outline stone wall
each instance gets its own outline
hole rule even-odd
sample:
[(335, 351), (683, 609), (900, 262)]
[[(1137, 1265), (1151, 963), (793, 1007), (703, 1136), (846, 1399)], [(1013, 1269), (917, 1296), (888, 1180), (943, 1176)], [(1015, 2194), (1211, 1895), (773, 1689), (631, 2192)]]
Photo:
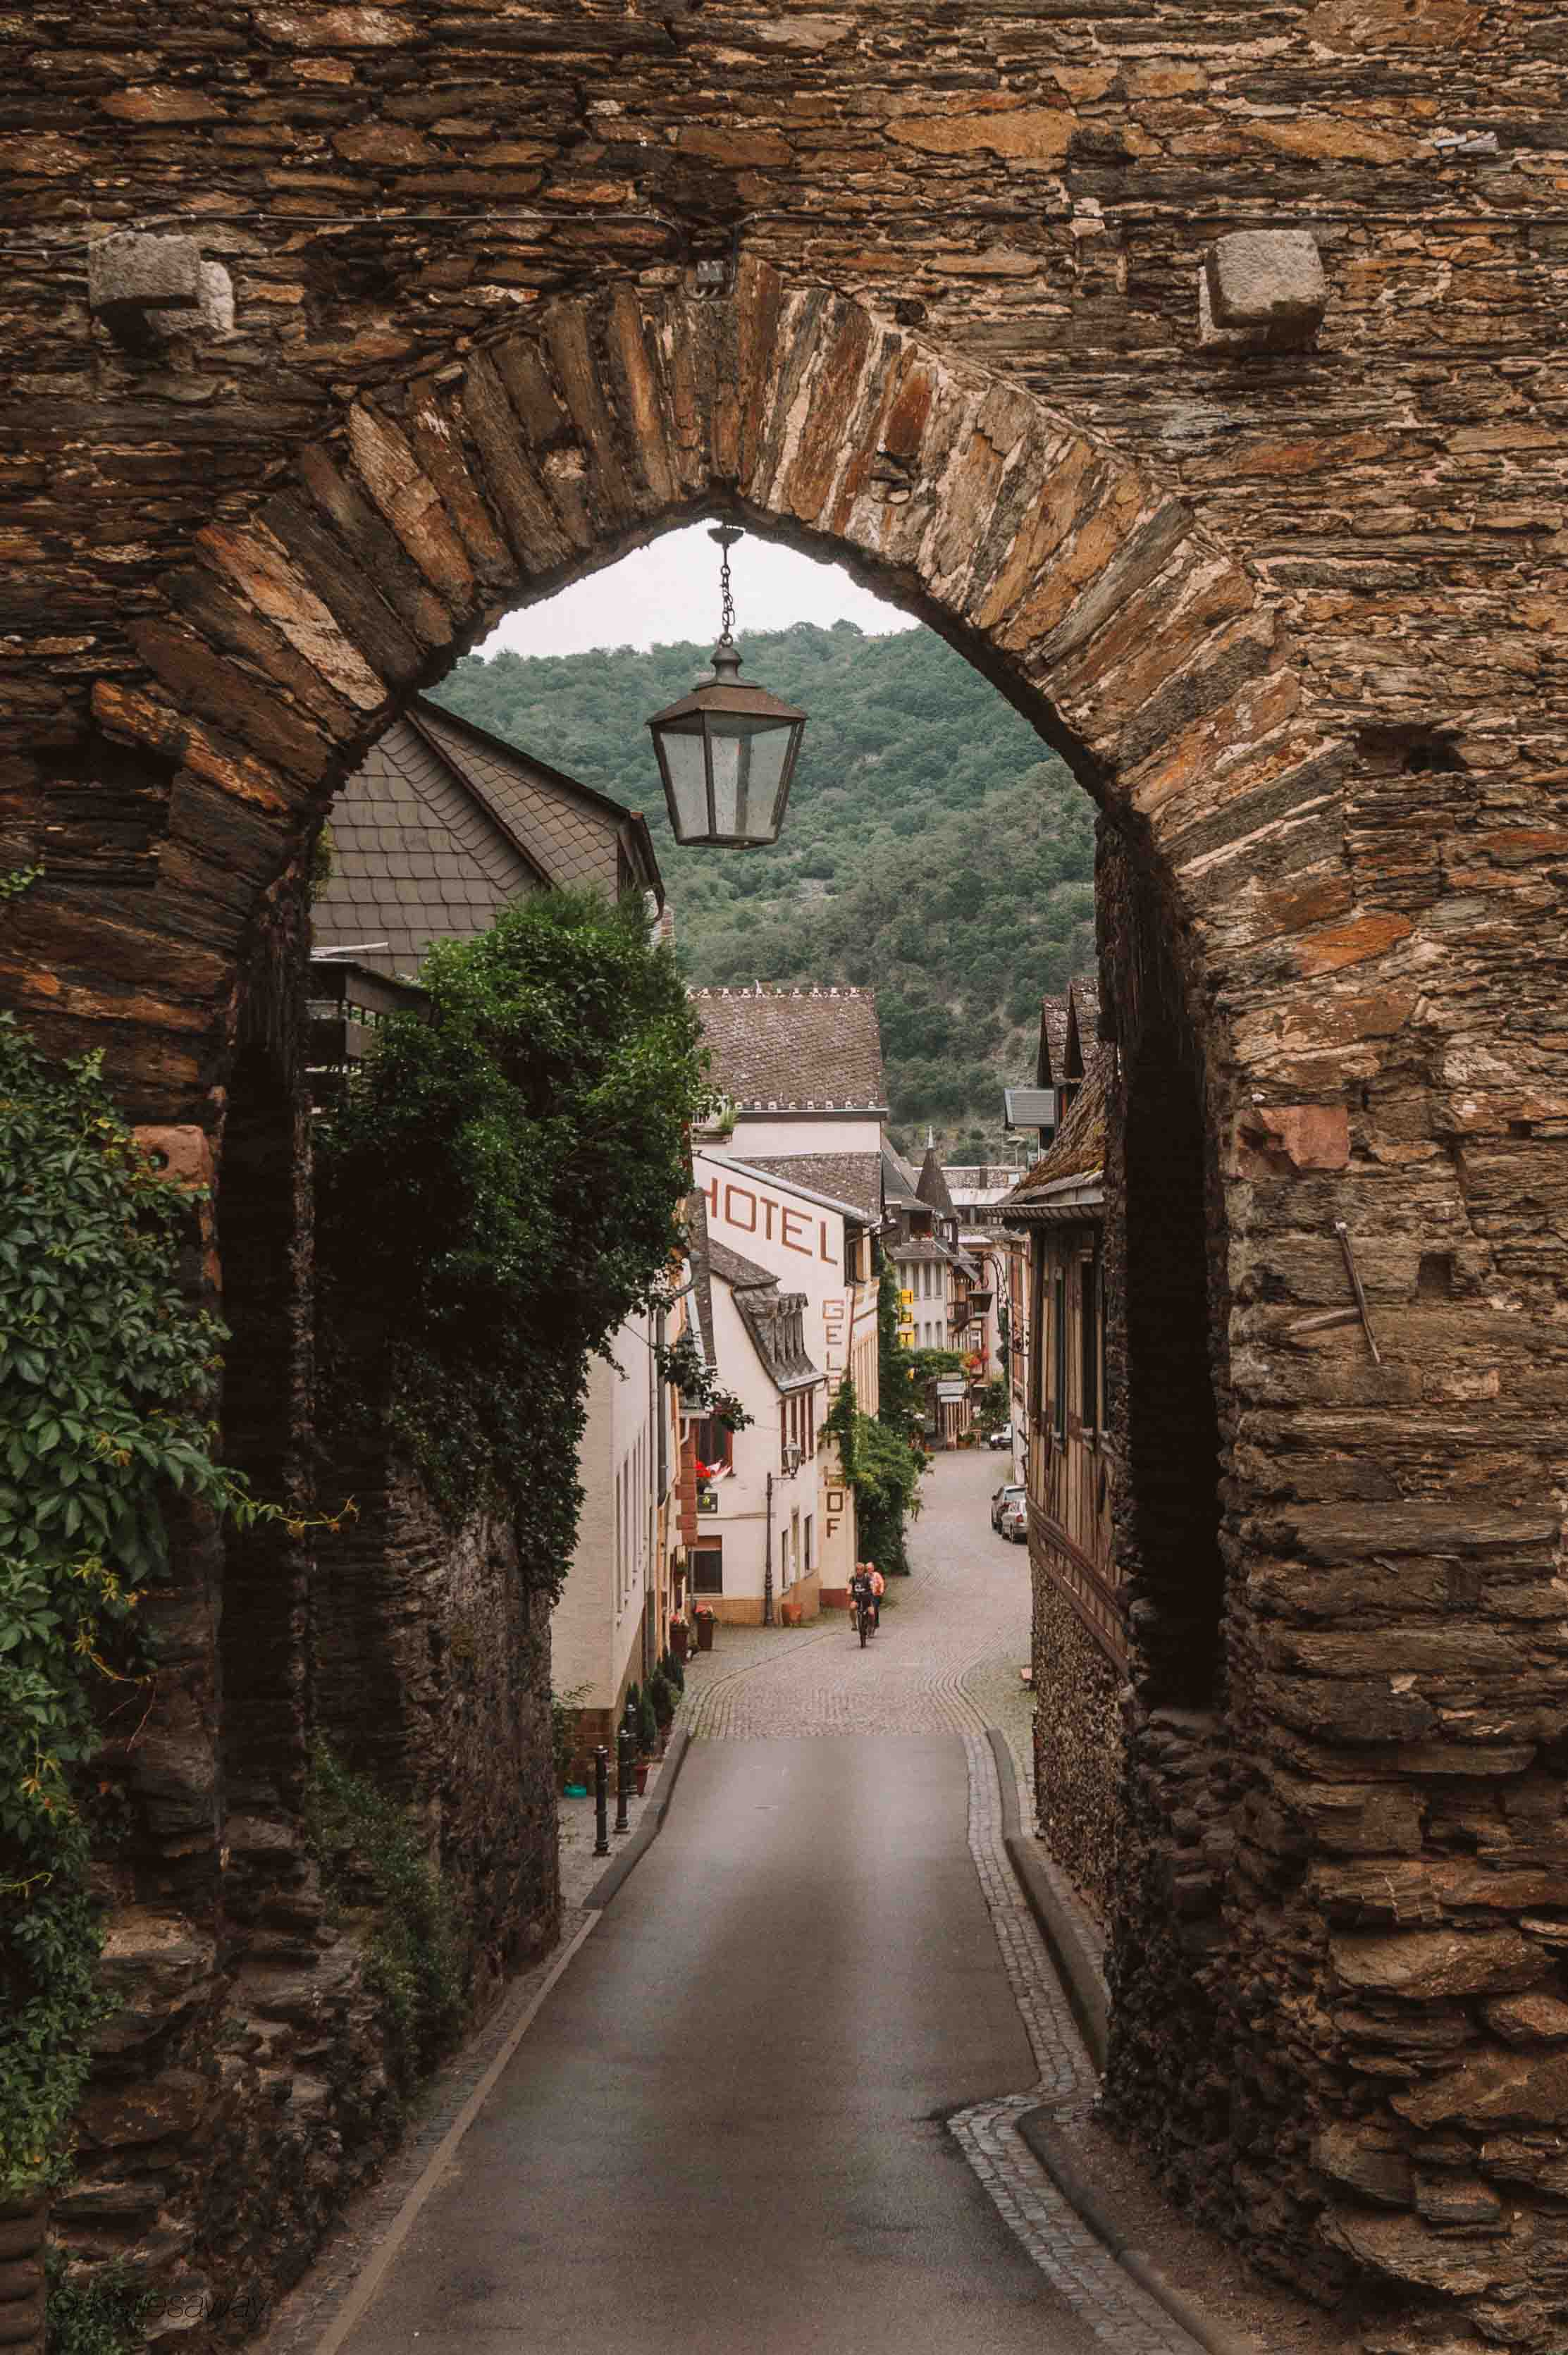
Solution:
[[(105, 1977), (119, 2006), (98, 2034), (93, 2081), (80, 2120), (77, 2181), (54, 2203), (53, 2234), (71, 2266), (116, 2265), (133, 2289), (155, 2293), (152, 2334), (194, 2347), (247, 2337), (310, 2260), (333, 2216), (398, 2138), (403, 2116), (402, 2062), (355, 1936), (333, 1918), (302, 1824), (309, 1744), (320, 1738), (413, 1814), (452, 1896), (467, 1952), (475, 2017), (492, 2006), (503, 1979), (553, 1943), (560, 1915), (557, 1830), (549, 1740), (549, 1608), (521, 1593), (509, 1533), (482, 1520), (454, 1535), (441, 1524), (413, 1480), (370, 1449), (350, 1463), (317, 1461), (313, 1405), (309, 1117), (300, 1066), (301, 900), (292, 885), (271, 898), (257, 926), (230, 1080), (217, 1199), (193, 1215), (192, 1289), (221, 1264), (229, 1324), (221, 1450), (261, 1497), (305, 1512), (356, 1492), (361, 1510), (338, 1535), (299, 1536), (273, 1520), (220, 1533), (191, 1516), (175, 1532), (184, 1587), (153, 1600), (164, 1637), (158, 1689), (144, 1724), (105, 1748), (105, 1838), (96, 1871), (106, 1909)], [(166, 1133), (161, 1149), (199, 1178), (208, 1166)]]
[[(0, 932), (0, 990), (62, 1051), (100, 1045), (132, 1112), (209, 1156), (220, 1137), (247, 927), (370, 734), (507, 606), (541, 594), (680, 517), (719, 509), (850, 561), (956, 642), (1068, 755), (1141, 870), (1179, 982), (1200, 1124), (1222, 1593), (1200, 1561), (1220, 1794), (1234, 1831), (1214, 1969), (1163, 1934), (1155, 1874), (1132, 1871), (1115, 1909), (1120, 1991), (1157, 2139), (1202, 2149), (1210, 2196), (1272, 2261), (1310, 2278), (1329, 2263), (1416, 2310), (1448, 2296), (1458, 2334), (1550, 2348), (1566, 2312), (1551, 2139), (1568, 2120), (1557, 2059), (1568, 1657), (1560, 1631), (1563, 1391), (1567, 670), (1561, 660), (1568, 394), (1561, 12), (1532, 0), (1280, 0), (1265, 13), (1149, 0), (952, 9), (947, 0), (539, 5), (174, 9), (127, 0), (87, 27), (52, 6), (0, 13), (8, 97), (0, 144), (9, 378), (0, 418), (0, 856), (48, 861)], [(219, 1934), (214, 1537), (186, 1529), (160, 1710), (124, 1771), (146, 1859), (117, 1898)], [(1198, 276), (1217, 237), (1285, 227), (1317, 238), (1328, 293), (1320, 332), (1293, 351), (1202, 341)], [(152, 221), (229, 273), (235, 306), (165, 316), (140, 341), (89, 305), (89, 237)], [(1173, 2019), (1207, 1992), (1223, 2076), (1258, 2100), (1216, 2138), (1183, 2088), (1184, 2054), (1137, 2045), (1168, 1969)], [(1166, 1846), (1164, 1766), (1133, 1740), (1128, 1818)], [(1152, 1643), (1139, 1708), (1191, 1705)], [(1365, 1284), (1377, 1358), (1356, 1318), (1339, 1221)]]
[(470, 1941), (477, 2009), (486, 2009), (504, 1977), (526, 1966), (554, 1941), (559, 1913), (557, 1826), (549, 1710), (549, 1604), (522, 1590), (514, 1536), (501, 1521), (480, 1515), (453, 1533), (407, 1467), (369, 1449), (331, 1455), (322, 1475), (328, 1497), (352, 1496), (358, 1510), (339, 1537), (318, 1545), (309, 1661), (313, 1730), (345, 1764), (411, 1809), (455, 1900)]
[(1038, 1821), (1041, 1835), (1101, 1922), (1106, 1919), (1119, 1875), (1125, 1775), (1121, 1693), (1124, 1680), (1043, 1567), (1032, 1563), (1035, 1549), (1045, 1541), (1031, 1533), (1030, 1547), (1033, 1573), (1032, 1658), (1035, 1701), (1033, 1738)]

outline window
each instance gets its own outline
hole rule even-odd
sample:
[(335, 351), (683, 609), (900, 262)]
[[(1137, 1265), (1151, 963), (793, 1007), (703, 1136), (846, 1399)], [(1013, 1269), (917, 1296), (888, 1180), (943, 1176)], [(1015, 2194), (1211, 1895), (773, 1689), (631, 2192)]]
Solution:
[(1085, 1254), (1079, 1261), (1081, 1333), (1081, 1420), (1085, 1432), (1095, 1432), (1099, 1426), (1099, 1263), (1097, 1254)]
[(722, 1558), (721, 1545), (715, 1543), (698, 1546), (692, 1550), (691, 1588), (694, 1594), (721, 1595), (723, 1592)]
[(729, 1469), (732, 1465), (733, 1433), (713, 1415), (691, 1420), (689, 1430), (698, 1460), (708, 1465)]
[(808, 1575), (815, 1566), (815, 1546), (814, 1516), (809, 1515), (805, 1518), (802, 1560), (802, 1575)]
[(1065, 1439), (1067, 1405), (1068, 1352), (1066, 1307), (1067, 1293), (1065, 1271), (1059, 1268), (1054, 1273), (1052, 1284), (1053, 1362), (1052, 1429), (1058, 1442)]

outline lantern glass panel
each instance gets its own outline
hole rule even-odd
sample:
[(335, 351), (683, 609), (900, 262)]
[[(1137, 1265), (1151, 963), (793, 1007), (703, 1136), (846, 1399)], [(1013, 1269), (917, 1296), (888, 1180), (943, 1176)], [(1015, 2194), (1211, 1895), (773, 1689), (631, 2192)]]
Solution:
[(748, 814), (742, 831), (775, 838), (783, 815), (779, 803), (780, 787), (786, 773), (788, 756), (798, 734), (795, 727), (775, 725), (750, 732), (747, 747)]
[(750, 830), (746, 819), (748, 762), (744, 739), (732, 731), (734, 724), (728, 718), (719, 721), (710, 718), (708, 726), (712, 787), (713, 834), (720, 839), (743, 837)]
[(709, 835), (705, 757), (705, 734), (700, 719), (695, 716), (688, 724), (670, 723), (656, 732), (656, 741), (665, 777), (677, 841), (701, 841)]

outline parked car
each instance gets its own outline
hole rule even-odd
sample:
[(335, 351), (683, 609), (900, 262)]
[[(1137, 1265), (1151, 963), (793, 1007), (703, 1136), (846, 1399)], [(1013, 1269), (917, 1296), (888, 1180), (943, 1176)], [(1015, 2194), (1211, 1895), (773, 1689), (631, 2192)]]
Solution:
[(1028, 1531), (1027, 1505), (1022, 1492), (1010, 1497), (1003, 1508), (1000, 1523), (1000, 1534), (1016, 1543), (1027, 1542)]
[(991, 1524), (994, 1529), (1000, 1530), (1004, 1508), (1009, 1500), (1022, 1500), (1026, 1493), (1021, 1484), (1011, 1483), (999, 1486), (992, 1496), (990, 1508)]
[(1010, 1421), (988, 1435), (987, 1442), (987, 1446), (993, 1449), (1010, 1449), (1012, 1443), (1012, 1428)]

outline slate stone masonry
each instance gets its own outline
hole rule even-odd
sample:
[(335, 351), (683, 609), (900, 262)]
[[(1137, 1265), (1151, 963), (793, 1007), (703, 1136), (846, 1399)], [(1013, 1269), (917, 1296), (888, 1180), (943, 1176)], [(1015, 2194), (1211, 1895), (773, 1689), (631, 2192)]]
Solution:
[[(1561, 2163), (1568, 1654), (1561, 1601), (1567, 837), (1563, 661), (1568, 230), (1560, 216), (1563, 40), (1543, 0), (1283, 0), (1266, 14), (1154, 0), (952, 10), (944, 0), (858, 0), (854, 7), (648, 5), (171, 9), (131, 0), (87, 27), (47, 7), (0, 15), (9, 100), (0, 145), (9, 378), (0, 415), (0, 833), (6, 862), (47, 865), (0, 931), (0, 991), (61, 1052), (100, 1044), (132, 1114), (210, 1156), (219, 1144), (252, 916), (377, 730), (496, 618), (679, 518), (717, 510), (852, 562), (959, 644), (1071, 759), (1147, 886), (1192, 1050), (1223, 1590), (1199, 1563), (1210, 1698), (1136, 1678), (1128, 1819), (1167, 1863), (1187, 1852), (1158, 1710), (1214, 1718), (1193, 1770), (1234, 1841), (1212, 1840), (1220, 1938), (1200, 1955), (1155, 1912), (1166, 1866), (1121, 1882), (1114, 1945), (1150, 2135), (1275, 2268), (1391, 2301), (1380, 2344), (1554, 2347), (1568, 2318)], [(169, 1923), (171, 2001), (219, 1926), (216, 1539), (185, 1527), (165, 1699), (141, 1748), (147, 1862), (122, 1902)], [(235, 332), (127, 351), (89, 307), (89, 240), (155, 222), (230, 272)], [(1240, 353), (1201, 346), (1195, 282), (1219, 240), (1260, 230), (1313, 237), (1328, 299), (1311, 349)], [(1169, 2019), (1208, 2004), (1217, 2074), (1247, 2093), (1221, 2134), (1152, 2025), (1170, 1971)], [(1380, 1361), (1353, 1322), (1339, 1221), (1362, 1274)]]

